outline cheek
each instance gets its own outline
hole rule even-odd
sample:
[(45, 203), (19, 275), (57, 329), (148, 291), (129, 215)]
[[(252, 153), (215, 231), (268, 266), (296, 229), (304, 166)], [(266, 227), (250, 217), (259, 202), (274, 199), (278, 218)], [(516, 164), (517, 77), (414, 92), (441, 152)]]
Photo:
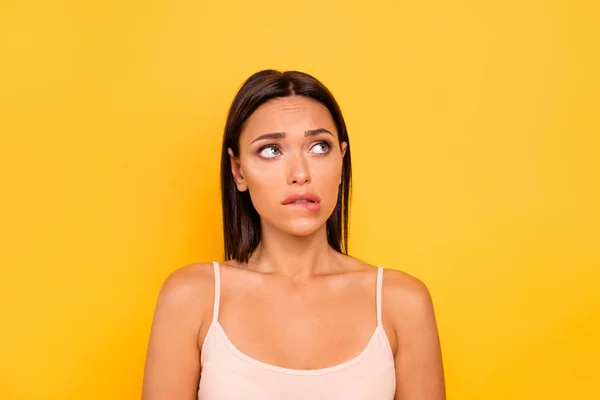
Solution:
[(332, 162), (325, 168), (320, 168), (315, 174), (316, 178), (315, 182), (320, 190), (322, 198), (322, 201), (327, 201), (333, 208), (337, 201), (339, 187), (341, 176), (341, 162)]
[(335, 205), (338, 195), (340, 179), (340, 174), (336, 173), (331, 173), (325, 177), (323, 177), (323, 196), (327, 195), (327, 201)]
[(330, 158), (321, 164), (315, 166), (318, 168), (318, 175), (325, 181), (329, 182), (339, 180), (341, 174), (342, 164), (341, 160), (335, 157)]
[(259, 165), (248, 164), (244, 170), (245, 176), (250, 194), (254, 205), (257, 210), (263, 205), (277, 200), (278, 196), (277, 189), (282, 182), (282, 178), (280, 169), (262, 165), (258, 166)]

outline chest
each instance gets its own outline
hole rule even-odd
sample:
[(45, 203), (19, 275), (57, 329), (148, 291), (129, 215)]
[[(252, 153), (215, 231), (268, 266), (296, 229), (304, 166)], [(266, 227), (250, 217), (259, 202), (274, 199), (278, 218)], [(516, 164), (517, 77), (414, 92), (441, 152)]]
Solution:
[(362, 352), (370, 341), (377, 325), (375, 293), (357, 286), (353, 287), (340, 287), (325, 284), (299, 289), (287, 287), (271, 286), (266, 291), (264, 287), (249, 288), (233, 292), (225, 292), (222, 297), (218, 321), (228, 338), (238, 350), (250, 357), (263, 362), (285, 368), (300, 369), (319, 369), (346, 362)]

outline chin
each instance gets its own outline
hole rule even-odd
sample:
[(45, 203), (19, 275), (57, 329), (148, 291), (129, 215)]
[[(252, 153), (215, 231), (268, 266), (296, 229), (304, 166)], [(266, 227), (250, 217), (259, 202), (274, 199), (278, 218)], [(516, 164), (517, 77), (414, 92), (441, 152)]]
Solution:
[(320, 221), (308, 221), (291, 221), (280, 229), (285, 232), (293, 235), (300, 236), (307, 236), (311, 235), (315, 233), (321, 229), (326, 222), (320, 223)]

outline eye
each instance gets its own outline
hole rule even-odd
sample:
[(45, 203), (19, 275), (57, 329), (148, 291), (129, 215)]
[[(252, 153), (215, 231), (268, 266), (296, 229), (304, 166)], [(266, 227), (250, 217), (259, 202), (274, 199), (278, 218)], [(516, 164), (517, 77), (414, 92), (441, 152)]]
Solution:
[(258, 151), (259, 156), (260, 156), (264, 158), (273, 158), (279, 156), (281, 153), (278, 147), (274, 145), (268, 145), (260, 148)]
[(311, 148), (311, 152), (314, 148), (314, 152), (317, 154), (325, 154), (329, 152), (330, 150), (331, 144), (326, 141), (322, 141), (317, 143)]

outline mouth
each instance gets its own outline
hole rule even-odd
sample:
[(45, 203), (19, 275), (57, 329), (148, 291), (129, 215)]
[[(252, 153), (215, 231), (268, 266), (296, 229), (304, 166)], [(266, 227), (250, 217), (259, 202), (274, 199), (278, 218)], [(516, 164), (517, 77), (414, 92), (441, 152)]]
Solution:
[(282, 205), (309, 210), (310, 211), (318, 211), (320, 208), (320, 198), (316, 194), (305, 192), (307, 193), (295, 193), (288, 196), (281, 202)]
[(294, 193), (284, 198), (281, 204), (286, 205), (294, 203), (320, 203), (320, 198), (316, 194), (308, 192), (301, 193)]

